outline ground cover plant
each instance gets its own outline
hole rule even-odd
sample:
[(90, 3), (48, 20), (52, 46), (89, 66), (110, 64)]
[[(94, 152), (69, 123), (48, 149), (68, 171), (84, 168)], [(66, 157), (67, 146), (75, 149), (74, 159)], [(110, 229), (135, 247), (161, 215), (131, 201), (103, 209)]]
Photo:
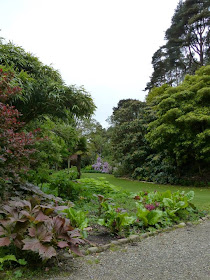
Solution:
[[(202, 187), (203, 188), (184, 186), (164, 185), (145, 182), (140, 182), (136, 180), (131, 180), (123, 178), (117, 178), (110, 174), (102, 174), (103, 178), (111, 184), (116, 186), (121, 187), (122, 190), (127, 191), (132, 191), (130, 192), (136, 193), (142, 190), (143, 191), (147, 190), (148, 191), (152, 191), (156, 190), (159, 192), (164, 192), (168, 190), (171, 190), (171, 192), (182, 191), (188, 192), (192, 190), (193, 190), (195, 194), (194, 198), (192, 202), (194, 203), (197, 208), (210, 211), (210, 199), (209, 201), (210, 193), (210, 189)], [(95, 173), (88, 174), (86, 173), (84, 174), (83, 174), (82, 178), (91, 178), (96, 179), (102, 175)]]
[(65, 206), (54, 206), (51, 204), (41, 204), (41, 201), (34, 197), (29, 200), (21, 200), (17, 197), (9, 201), (1, 207), (0, 234), (0, 246), (14, 246), (18, 249), (20, 254), (22, 250), (36, 252), (43, 260), (47, 260), (57, 255), (56, 249), (69, 247), (68, 248), (77, 254), (81, 254), (78, 250), (78, 244), (82, 243), (79, 232), (72, 226), (70, 220), (56, 213), (69, 207)]
[(90, 178), (83, 178), (79, 180), (74, 180), (72, 192), (80, 194), (77, 196), (70, 196), (67, 198), (74, 203), (74, 207), (64, 211), (76, 227), (80, 228), (81, 232), (85, 232), (85, 238), (89, 233), (91, 236), (91, 232), (88, 233), (84, 230), (89, 226), (102, 231), (104, 230), (96, 227), (98, 225), (109, 228), (111, 234), (119, 236), (127, 235), (133, 232), (139, 232), (168, 226), (181, 221), (195, 220), (204, 214), (199, 212), (192, 202), (194, 198), (194, 191), (170, 189), (161, 192), (154, 189), (157, 185), (153, 185), (153, 190), (150, 185), (150, 191), (146, 188), (149, 184), (144, 185), (145, 190), (141, 191), (139, 187), (137, 192), (128, 191), (113, 185), (102, 177), (98, 177), (98, 179)]

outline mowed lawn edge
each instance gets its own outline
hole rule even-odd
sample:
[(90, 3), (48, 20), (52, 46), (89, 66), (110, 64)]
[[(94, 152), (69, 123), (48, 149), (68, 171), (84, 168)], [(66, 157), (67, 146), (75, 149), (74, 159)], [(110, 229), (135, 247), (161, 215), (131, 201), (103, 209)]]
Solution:
[(117, 178), (110, 174), (94, 173), (83, 173), (81, 178), (91, 178), (95, 179), (103, 177), (104, 178), (112, 184), (114, 185), (122, 188), (122, 190), (125, 190), (136, 193), (141, 190), (148, 191), (152, 191), (156, 190), (160, 192), (163, 192), (167, 190), (171, 190), (173, 192), (180, 190), (178, 191), (183, 191), (187, 192), (191, 190), (195, 191), (195, 196), (192, 202), (194, 203), (196, 207), (202, 210), (208, 210), (210, 213), (210, 188), (203, 188), (187, 186), (169, 185), (164, 185), (152, 183), (145, 182), (141, 182), (136, 180), (131, 180), (123, 178)]

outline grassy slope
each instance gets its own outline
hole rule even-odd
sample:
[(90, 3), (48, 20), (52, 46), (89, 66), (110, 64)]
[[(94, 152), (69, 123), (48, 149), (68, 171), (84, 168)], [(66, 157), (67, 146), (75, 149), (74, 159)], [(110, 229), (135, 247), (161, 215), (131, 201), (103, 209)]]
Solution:
[(169, 189), (172, 191), (183, 190), (186, 192), (193, 190), (195, 193), (195, 197), (193, 201), (194, 204), (200, 209), (210, 210), (210, 189), (204, 188), (186, 187), (182, 186), (160, 185), (159, 184), (147, 183), (137, 181), (133, 181), (126, 179), (116, 178), (112, 175), (108, 174), (90, 173), (84, 173), (81, 178), (92, 178), (97, 179), (97, 177), (103, 177), (112, 184), (118, 186), (120, 186), (122, 189), (127, 190), (133, 192), (137, 192), (141, 190), (149, 191), (153, 191), (156, 190), (161, 192)]

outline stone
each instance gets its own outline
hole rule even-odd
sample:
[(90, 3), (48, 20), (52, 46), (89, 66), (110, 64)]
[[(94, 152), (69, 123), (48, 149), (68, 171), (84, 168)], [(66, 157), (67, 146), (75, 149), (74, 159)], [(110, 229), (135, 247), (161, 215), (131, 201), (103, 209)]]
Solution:
[(148, 232), (148, 236), (154, 236), (154, 232)]
[(89, 253), (97, 253), (99, 251), (98, 247), (90, 247), (88, 250)]
[(179, 229), (181, 227), (185, 227), (187, 225), (183, 222), (182, 222), (178, 224)]
[(136, 241), (140, 239), (140, 236), (138, 235), (130, 235), (129, 238), (129, 240), (134, 241)]
[(148, 237), (148, 233), (145, 233), (141, 235), (141, 238), (147, 238)]
[(106, 245), (102, 245), (101, 248), (102, 250), (106, 250), (110, 248), (111, 244), (104, 244)]
[(178, 228), (180, 226), (178, 225), (173, 225), (173, 228)]
[(69, 253), (63, 253), (61, 256), (62, 259), (69, 259), (74, 257)]
[(117, 241), (121, 244), (124, 244), (129, 242), (129, 239), (125, 238), (121, 239), (120, 239)]
[(87, 255), (89, 253), (85, 250), (80, 250), (81, 254), (83, 255)]
[(114, 245), (119, 245), (119, 241), (111, 241), (111, 244)]

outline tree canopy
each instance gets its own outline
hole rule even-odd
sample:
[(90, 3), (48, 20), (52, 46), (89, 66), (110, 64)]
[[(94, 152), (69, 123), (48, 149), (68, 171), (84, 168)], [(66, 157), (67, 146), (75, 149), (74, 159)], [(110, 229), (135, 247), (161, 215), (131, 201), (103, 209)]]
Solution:
[(80, 118), (86, 117), (90, 117), (93, 113), (95, 109), (95, 106), (92, 99), (83, 87), (77, 87), (74, 85), (67, 86), (62, 79), (58, 71), (49, 66), (43, 64), (38, 58), (31, 54), (26, 52), (23, 48), (16, 46), (12, 43), (5, 44), (0, 40), (0, 64), (11, 67), (16, 74), (16, 79), (19, 85), (22, 89), (22, 95), (10, 100), (11, 104), (15, 106), (22, 114), (21, 120), (27, 123), (41, 116), (46, 115), (55, 116), (61, 118), (65, 118), (68, 116)]
[(160, 47), (154, 54), (152, 58), (153, 72), (149, 82), (146, 87), (146, 90), (150, 90), (154, 87), (160, 86), (167, 82), (170, 85), (178, 85), (184, 78), (185, 74), (194, 74), (198, 68), (204, 65), (208, 65), (210, 61), (210, 21), (209, 0), (187, 0), (185, 1), (180, 1), (172, 18), (171, 26), (166, 30), (165, 34), (166, 44)]
[(174, 88), (170, 87), (166, 88), (162, 93), (153, 99), (154, 104), (154, 109), (156, 113), (156, 120), (150, 123), (148, 129), (149, 131), (146, 137), (152, 147), (159, 151), (164, 151), (171, 159), (180, 171), (191, 168), (199, 170), (200, 173), (210, 164), (210, 146), (209, 148), (210, 139), (210, 66), (206, 66), (198, 70), (194, 76), (187, 75), (182, 84)]

